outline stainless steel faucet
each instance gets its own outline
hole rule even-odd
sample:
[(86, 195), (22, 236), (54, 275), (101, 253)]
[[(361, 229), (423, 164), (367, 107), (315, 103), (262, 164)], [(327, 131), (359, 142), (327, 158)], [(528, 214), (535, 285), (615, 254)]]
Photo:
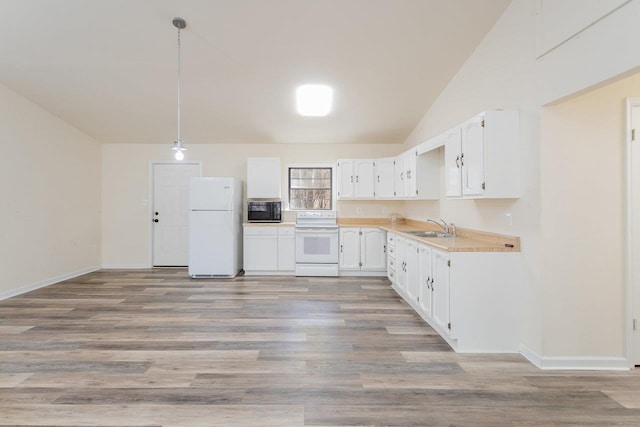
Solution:
[(437, 221), (432, 219), (428, 219), (427, 222), (430, 222), (435, 224), (441, 227), (445, 233), (446, 234), (448, 235), (449, 233), (449, 225), (442, 219), (439, 220), (441, 221)]

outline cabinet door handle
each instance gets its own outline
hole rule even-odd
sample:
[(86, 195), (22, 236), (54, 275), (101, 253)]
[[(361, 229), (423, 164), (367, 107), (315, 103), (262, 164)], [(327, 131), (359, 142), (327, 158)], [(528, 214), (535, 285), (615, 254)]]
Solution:
[(461, 166), (464, 166), (464, 155), (465, 154), (461, 153), (460, 158)]
[(386, 245), (383, 245), (383, 253), (386, 253)]
[(343, 245), (340, 245), (340, 251), (342, 254), (343, 250)]
[(353, 177), (354, 176), (350, 176), (350, 182), (353, 183), (354, 182)]
[(404, 172), (401, 172), (400, 177), (402, 181), (404, 178)]
[(411, 170), (408, 170), (406, 173), (406, 175), (407, 179), (411, 179)]
[(356, 183), (360, 182), (359, 181), (359, 176), (356, 176)]
[(459, 165), (460, 158), (459, 154), (456, 159), (456, 167), (459, 168), (460, 168), (460, 163)]
[(380, 183), (380, 177), (378, 174), (377, 178), (377, 182)]

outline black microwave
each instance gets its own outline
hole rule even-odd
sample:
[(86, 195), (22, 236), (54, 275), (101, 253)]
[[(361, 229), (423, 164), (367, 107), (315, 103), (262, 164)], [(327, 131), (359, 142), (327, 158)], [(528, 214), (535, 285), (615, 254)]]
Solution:
[(248, 222), (267, 222), (274, 223), (281, 222), (281, 201), (248, 201)]

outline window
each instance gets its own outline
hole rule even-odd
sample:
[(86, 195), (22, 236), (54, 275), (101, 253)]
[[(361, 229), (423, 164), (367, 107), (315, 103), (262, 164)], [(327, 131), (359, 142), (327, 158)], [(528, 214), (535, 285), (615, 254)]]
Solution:
[(332, 167), (290, 167), (288, 180), (289, 182), (289, 210), (332, 210)]

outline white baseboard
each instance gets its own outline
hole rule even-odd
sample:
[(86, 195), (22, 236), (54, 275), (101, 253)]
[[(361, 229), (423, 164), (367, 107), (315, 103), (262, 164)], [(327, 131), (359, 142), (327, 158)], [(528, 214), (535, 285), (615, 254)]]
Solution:
[(521, 344), (519, 347), (519, 353), (522, 355), (534, 365), (539, 368), (543, 370), (543, 360), (541, 356), (535, 352), (529, 347), (525, 345)]
[(252, 271), (245, 271), (244, 275), (247, 276), (293, 276), (295, 275), (294, 271), (286, 270), (288, 271), (259, 271), (256, 270)]
[(153, 268), (146, 264), (103, 264), (101, 268), (104, 269), (146, 269)]
[(340, 270), (339, 273), (340, 276), (347, 276), (354, 277), (352, 276), (367, 277), (387, 277), (387, 270), (377, 271), (371, 271), (349, 270)]
[(533, 364), (537, 367), (543, 370), (604, 370), (625, 371), (630, 369), (630, 364), (627, 358), (621, 357), (602, 357), (580, 356), (563, 356), (549, 357), (541, 356), (525, 345), (520, 345), (519, 352)]
[(547, 370), (612, 370), (621, 371), (630, 369), (629, 361), (623, 357), (581, 357), (543, 357), (543, 364), (542, 369)]
[(68, 273), (44, 280), (9, 291), (0, 293), (0, 301), (9, 298), (31, 291), (57, 283), (99, 270), (100, 270), (101, 266), (92, 266), (87, 268)]

